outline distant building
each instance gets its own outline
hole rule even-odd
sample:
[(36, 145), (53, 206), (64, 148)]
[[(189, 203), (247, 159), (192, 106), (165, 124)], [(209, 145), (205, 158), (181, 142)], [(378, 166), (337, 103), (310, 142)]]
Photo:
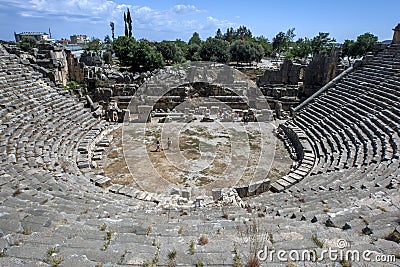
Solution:
[(49, 34), (42, 32), (28, 32), (16, 33), (14, 32), (16, 42), (20, 42), (21, 41), (23, 37), (28, 36), (35, 38), (38, 41), (49, 41)]
[(89, 42), (90, 40), (90, 38), (88, 36), (84, 35), (72, 35), (71, 37), (70, 35), (71, 44), (85, 44)]
[(62, 39), (57, 41), (59, 44), (66, 45), (71, 43), (71, 41), (67, 39)]

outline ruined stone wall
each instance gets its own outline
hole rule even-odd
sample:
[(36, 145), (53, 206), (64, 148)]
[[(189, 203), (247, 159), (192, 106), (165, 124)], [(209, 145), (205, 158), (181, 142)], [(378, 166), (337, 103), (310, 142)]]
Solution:
[(103, 65), (102, 58), (98, 55), (96, 53), (88, 52), (85, 51), (81, 56), (80, 58), (80, 62), (86, 64), (84, 65), (89, 66), (102, 67)]
[(339, 49), (335, 49), (329, 54), (323, 53), (314, 55), (313, 59), (308, 65), (305, 71), (304, 78), (304, 86), (306, 95), (311, 95), (315, 90), (320, 88), (326, 84), (338, 75), (342, 70), (339, 66), (339, 60), (340, 53)]
[(263, 86), (267, 84), (280, 84), (297, 85), (300, 80), (300, 76), (301, 70), (304, 66), (301, 64), (295, 63), (289, 59), (285, 59), (279, 70), (266, 70), (263, 76), (259, 76), (257, 80), (257, 86)]
[(296, 63), (289, 59), (285, 59), (279, 70), (266, 70), (263, 75), (257, 77), (257, 85), (262, 88), (264, 95), (275, 98), (288, 97), (295, 97), (310, 96), (317, 90), (326, 84), (343, 71), (343, 67), (340, 64), (340, 53), (339, 49), (335, 49), (329, 54), (325, 53), (317, 54), (313, 57), (312, 61), (307, 64), (305, 63)]
[(84, 64), (80, 63), (78, 59), (74, 57), (71, 51), (67, 50), (66, 51), (66, 57), (69, 73), (69, 80), (73, 80), (79, 83), (82, 83), (84, 80)]
[(394, 31), (392, 41), (393, 44), (399, 44), (400, 42), (400, 23), (392, 30)]
[(47, 43), (39, 44), (38, 51), (36, 57), (36, 64), (40, 67), (39, 70), (56, 84), (60, 84), (64, 86), (66, 85), (69, 76), (68, 71), (67, 56), (65, 50), (61, 47), (55, 46), (51, 44)]
[(52, 57), (57, 63), (57, 64), (53, 70), (53, 72), (55, 76), (55, 82), (61, 84), (65, 86), (68, 80), (69, 76), (69, 70), (68, 68), (67, 57), (64, 49), (59, 51), (50, 51), (54, 53), (52, 53)]

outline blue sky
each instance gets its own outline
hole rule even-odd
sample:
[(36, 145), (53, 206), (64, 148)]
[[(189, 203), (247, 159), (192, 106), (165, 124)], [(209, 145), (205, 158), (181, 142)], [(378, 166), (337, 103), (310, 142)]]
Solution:
[(67, 38), (74, 34), (82, 34), (103, 39), (105, 35), (111, 35), (109, 21), (115, 21), (115, 36), (123, 35), (123, 13), (129, 6), (133, 19), (133, 35), (138, 39), (144, 38), (155, 41), (180, 39), (187, 41), (196, 30), (202, 39), (215, 35), (216, 30), (220, 27), (223, 33), (229, 27), (248, 26), (255, 36), (263, 35), (270, 40), (280, 31), (285, 31), (291, 27), (295, 28), (296, 39), (302, 37), (312, 37), (321, 32), (329, 32), (330, 36), (341, 42), (346, 39), (356, 39), (357, 36), (366, 32), (370, 32), (378, 36), (379, 40), (392, 39), (392, 28), (400, 22), (400, 0), (382, 0), (378, 1), (358, 0), (337, 0), (333, 1), (315, 0), (254, 1), (220, 0), (200, 0), (196, 1), (178, 0), (70, 0), (0, 0), (0, 40), (14, 40), (13, 32), (32, 31), (41, 31), (48, 32), (49, 27), (55, 39)]

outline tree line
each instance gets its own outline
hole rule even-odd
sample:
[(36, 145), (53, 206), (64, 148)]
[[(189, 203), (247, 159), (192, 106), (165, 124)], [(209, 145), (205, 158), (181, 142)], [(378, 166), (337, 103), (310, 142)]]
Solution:
[(219, 28), (214, 37), (209, 37), (203, 41), (195, 31), (187, 43), (179, 39), (172, 41), (153, 42), (143, 39), (137, 40), (132, 36), (127, 35), (118, 37), (114, 41), (110, 42), (112, 50), (119, 59), (122, 65), (129, 67), (134, 71), (144, 71), (162, 67), (166, 64), (170, 65), (180, 63), (188, 60), (193, 61), (209, 61), (222, 63), (235, 62), (239, 64), (255, 62), (259, 62), (262, 58), (279, 56), (302, 59), (317, 54), (330, 51), (337, 46), (341, 46), (342, 50), (342, 56), (348, 56), (355, 57), (362, 56), (373, 49), (374, 45), (378, 42), (378, 37), (370, 33), (366, 33), (357, 37), (357, 40), (345, 40), (343, 45), (337, 44), (335, 39), (330, 37), (330, 33), (320, 32), (314, 38), (299, 38), (295, 41), (295, 28), (291, 28), (284, 32), (279, 32), (270, 42), (265, 36), (253, 36), (252, 31), (245, 26), (240, 26), (238, 29), (228, 28), (224, 34)]
[[(174, 41), (165, 40), (160, 42), (149, 41), (145, 39), (136, 40), (133, 35), (132, 17), (129, 8), (124, 13), (124, 36), (114, 37), (115, 26), (114, 22), (110, 21), (111, 37), (106, 35), (103, 42), (97, 38), (91, 40), (85, 47), (85, 51), (98, 53), (106, 49), (107, 62), (111, 60), (111, 54), (116, 54), (122, 66), (127, 67), (134, 72), (146, 71), (164, 67), (166, 65), (178, 64), (188, 60), (193, 61), (209, 61), (223, 63), (234, 62), (238, 64), (258, 62), (265, 57), (282, 57), (303, 59), (309, 56), (324, 52), (330, 52), (333, 48), (338, 46), (335, 39), (330, 37), (328, 32), (320, 32), (312, 38), (299, 38), (295, 41), (295, 28), (290, 28), (285, 32), (281, 31), (275, 35), (270, 42), (265, 36), (253, 36), (252, 31), (245, 26), (241, 26), (236, 29), (230, 27), (223, 33), (221, 29), (217, 29), (215, 36), (202, 40), (197, 32), (194, 32), (188, 42), (178, 39)], [(354, 40), (346, 40), (341, 47), (343, 56), (357, 57), (371, 51), (379, 39), (371, 33), (366, 33), (359, 36)], [(23, 50), (32, 50), (36, 43), (32, 38), (24, 37), (19, 45)]]

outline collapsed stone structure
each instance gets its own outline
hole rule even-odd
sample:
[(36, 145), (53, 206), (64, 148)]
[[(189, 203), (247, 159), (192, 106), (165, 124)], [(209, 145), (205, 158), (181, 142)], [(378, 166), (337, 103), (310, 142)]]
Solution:
[(67, 62), (67, 54), (65, 50), (61, 47), (57, 46), (47, 43), (39, 43), (37, 54), (35, 55), (36, 59), (35, 63), (38, 65), (37, 70), (56, 84), (59, 84), (65, 86), (69, 78), (69, 68)]
[(284, 110), (288, 110), (299, 103), (303, 98), (311, 96), (315, 91), (330, 81), (343, 71), (344, 66), (340, 62), (340, 54), (338, 49), (333, 49), (330, 54), (322, 53), (315, 54), (310, 62), (306, 61), (296, 61), (289, 59), (285, 59), (280, 66), (279, 69), (269, 69), (265, 71), (263, 75), (257, 77), (257, 84), (261, 89), (263, 93), (267, 98), (272, 108), (279, 102), (282, 104)]
[[(229, 204), (235, 202), (246, 208), (217, 206), (169, 208), (158, 207), (159, 196), (138, 190), (128, 190), (123, 186), (110, 184), (110, 179), (98, 173), (91, 172), (89, 159), (96, 143), (107, 145), (104, 135), (114, 126), (98, 120), (76, 98), (50, 86), (37, 71), (0, 47), (0, 133), (1, 137), (0, 150), (0, 264), (7, 266), (30, 266), (46, 264), (72, 266), (116, 265), (135, 266), (151, 263), (166, 265), (173, 261), (180, 265), (230, 266), (251, 261), (252, 256), (265, 245), (276, 250), (321, 251), (326, 248), (347, 251), (343, 240), (351, 242), (351, 251), (373, 251), (372, 255), (394, 255), (390, 259), (395, 262), (399, 249), (398, 219), (399, 215), (399, 187), (400, 167), (399, 163), (400, 135), (399, 129), (400, 43), (394, 38), (393, 43), (375, 55), (371, 55), (315, 94), (295, 110), (295, 117), (281, 126), (281, 133), (287, 135), (301, 162), (296, 169), (271, 186), (272, 192), (245, 199), (243, 205), (234, 192), (227, 192), (224, 197)], [(274, 266), (282, 265), (278, 258), (272, 258)], [(326, 258), (323, 263), (340, 264)], [(310, 262), (299, 259), (299, 265)], [(343, 259), (342, 264), (353, 260)]]

